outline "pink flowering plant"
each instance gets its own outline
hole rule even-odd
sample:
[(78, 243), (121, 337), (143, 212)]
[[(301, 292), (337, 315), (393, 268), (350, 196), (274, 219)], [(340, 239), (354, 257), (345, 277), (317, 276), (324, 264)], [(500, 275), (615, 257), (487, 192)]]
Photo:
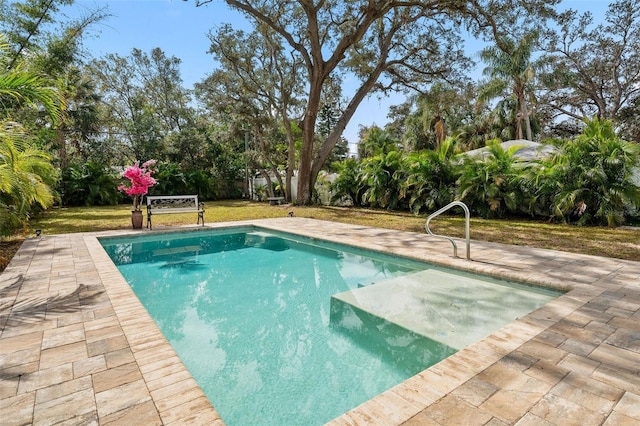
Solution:
[(127, 167), (122, 176), (130, 180), (130, 185), (122, 185), (118, 186), (118, 191), (123, 191), (128, 195), (133, 196), (134, 204), (134, 210), (140, 210), (140, 205), (141, 197), (145, 195), (150, 187), (156, 184), (156, 180), (151, 175), (156, 172), (150, 168), (157, 163), (155, 160), (150, 160), (139, 166), (139, 160), (134, 165)]

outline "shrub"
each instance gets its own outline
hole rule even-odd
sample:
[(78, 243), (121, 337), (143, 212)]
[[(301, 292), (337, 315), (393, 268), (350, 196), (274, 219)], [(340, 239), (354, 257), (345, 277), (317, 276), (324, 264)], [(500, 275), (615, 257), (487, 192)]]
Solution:
[(454, 199), (456, 177), (455, 152), (455, 142), (454, 138), (448, 138), (439, 145), (434, 151), (426, 150), (404, 156), (403, 162), (404, 174), (406, 178), (401, 183), (400, 197), (408, 200), (408, 206), (416, 215), (423, 209), (433, 211), (450, 203)]
[(330, 202), (333, 203), (344, 203), (346, 199), (350, 200), (354, 205), (359, 206), (361, 201), (361, 190), (362, 184), (359, 178), (360, 172), (360, 164), (356, 159), (350, 158), (335, 164), (338, 174), (337, 178), (329, 185), (329, 190), (332, 194)]
[(118, 181), (118, 175), (111, 169), (98, 163), (91, 161), (83, 164), (71, 164), (62, 171), (62, 179), (60, 183), (59, 190), (63, 205), (70, 206), (114, 205), (123, 199), (117, 189)]
[(55, 200), (53, 188), (56, 184), (58, 177), (58, 170), (52, 166), (50, 156), (45, 152), (30, 145), (22, 128), (15, 123), (2, 122), (0, 126), (0, 229), (3, 234), (7, 234), (12, 230), (21, 226), (26, 227), (29, 218), (35, 210), (51, 207)]
[(460, 167), (460, 175), (458, 179), (457, 198), (467, 204), (471, 210), (484, 218), (497, 218), (504, 217), (507, 212), (516, 212), (523, 201), (522, 192), (519, 187), (518, 181), (520, 170), (514, 166), (515, 162), (513, 155), (519, 146), (513, 146), (505, 151), (497, 140), (488, 144), (488, 154), (482, 157), (465, 157)]
[(574, 222), (580, 225), (589, 224), (616, 226), (625, 222), (625, 216), (629, 210), (640, 209), (640, 188), (634, 180), (634, 174), (640, 170), (640, 145), (624, 141), (617, 136), (610, 121), (594, 119), (586, 122), (584, 132), (573, 140), (562, 143), (557, 154), (544, 164), (538, 177), (543, 176), (543, 183), (540, 187), (539, 198), (549, 199), (551, 203), (550, 209), (552, 217), (563, 221)]

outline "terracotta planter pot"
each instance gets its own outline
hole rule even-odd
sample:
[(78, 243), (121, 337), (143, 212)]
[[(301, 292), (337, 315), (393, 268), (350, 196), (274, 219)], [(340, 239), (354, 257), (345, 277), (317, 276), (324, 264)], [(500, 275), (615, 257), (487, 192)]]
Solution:
[(133, 210), (131, 215), (132, 225), (133, 229), (142, 229), (143, 219), (142, 211), (140, 210)]

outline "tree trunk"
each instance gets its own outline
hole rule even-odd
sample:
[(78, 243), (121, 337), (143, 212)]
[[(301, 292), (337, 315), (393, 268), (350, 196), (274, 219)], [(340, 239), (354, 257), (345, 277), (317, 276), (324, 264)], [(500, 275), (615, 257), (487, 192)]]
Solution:
[(359, 88), (338, 120), (334, 128), (323, 143), (313, 162), (312, 169), (312, 180), (314, 185), (318, 175), (328, 157), (333, 149), (359, 106), (364, 99), (370, 92), (380, 76), (384, 68), (384, 62), (389, 52), (385, 50), (381, 54), (378, 67), (373, 70), (367, 79)]
[(444, 141), (446, 136), (446, 131), (445, 122), (441, 115), (438, 113), (436, 117), (436, 121), (434, 125), (434, 128), (436, 136), (436, 147), (440, 146)]
[(61, 122), (56, 132), (56, 137), (58, 145), (58, 152), (61, 170), (62, 169), (66, 168), (68, 164), (68, 160), (66, 142), (64, 124)]
[[(268, 161), (270, 168), (270, 169), (276, 178), (281, 189), (281, 193), (283, 194), (285, 193), (284, 188), (284, 183), (277, 167), (272, 161)], [(274, 194), (270, 196), (275, 196), (275, 194)]]
[(267, 187), (268, 197), (274, 197), (273, 187), (271, 179), (269, 174), (266, 170), (262, 169), (258, 169), (259, 173), (264, 177), (267, 183), (266, 185)]
[(315, 178), (312, 171), (313, 164), (313, 146), (317, 116), (320, 104), (322, 87), (326, 76), (321, 76), (317, 70), (313, 69), (311, 75), (310, 82), (309, 97), (305, 114), (302, 123), (302, 138), (303, 138), (299, 161), (298, 174), (298, 180), (297, 203), (303, 205), (308, 205), (312, 203), (313, 186), (315, 182)]
[(385, 50), (381, 53), (378, 65), (371, 73), (358, 89), (342, 114), (331, 132), (323, 142), (315, 157), (309, 161), (308, 168), (302, 168), (303, 156), (306, 147), (310, 160), (313, 152), (313, 142), (316, 119), (319, 108), (319, 97), (313, 116), (313, 126), (307, 129), (307, 115), (303, 122), (303, 144), (298, 173), (298, 186), (297, 203), (305, 205), (311, 204), (312, 199), (313, 189), (320, 171), (358, 107), (367, 95), (372, 89), (380, 76), (384, 68), (386, 59), (389, 51)]
[(288, 154), (285, 181), (284, 195), (286, 202), (292, 202), (292, 178), (295, 168), (295, 141), (290, 121), (285, 108), (283, 108), (282, 115), (283, 119), (283, 123), (287, 137), (288, 143)]
[(295, 145), (293, 140), (289, 140), (288, 159), (288, 163), (286, 171), (285, 182), (285, 188), (284, 195), (287, 202), (292, 202), (292, 178), (294, 173), (295, 167)]
[(530, 118), (526, 101), (527, 100), (523, 97), (521, 105), (522, 115), (523, 118), (525, 123), (526, 134), (526, 138), (528, 141), (532, 141), (532, 132), (531, 127)]
[(516, 129), (516, 133), (515, 138), (518, 139), (523, 139), (522, 122), (523, 118), (521, 108), (517, 111), (515, 119)]

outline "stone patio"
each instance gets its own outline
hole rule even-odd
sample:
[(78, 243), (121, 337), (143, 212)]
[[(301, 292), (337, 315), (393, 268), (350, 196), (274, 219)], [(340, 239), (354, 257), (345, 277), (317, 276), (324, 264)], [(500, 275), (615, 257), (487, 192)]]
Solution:
[[(207, 225), (213, 227), (252, 225), (403, 255), (441, 265), (564, 290), (568, 293), (330, 422), (335, 425), (640, 425), (640, 262), (472, 241), (470, 261), (452, 257), (451, 243), (424, 235), (299, 218), (281, 218)], [(26, 241), (0, 278), (0, 423), (4, 425), (45, 424), (157, 424), (220, 425), (224, 423), (98, 243), (97, 236), (134, 234), (130, 231), (40, 236)], [(147, 234), (176, 229), (160, 226)]]

